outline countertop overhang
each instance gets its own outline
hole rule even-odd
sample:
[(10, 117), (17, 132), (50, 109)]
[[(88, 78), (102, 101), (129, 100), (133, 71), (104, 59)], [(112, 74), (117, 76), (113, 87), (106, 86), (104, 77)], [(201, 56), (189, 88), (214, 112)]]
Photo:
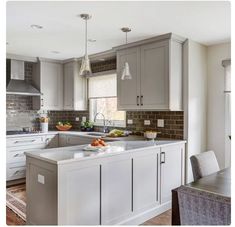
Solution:
[(85, 160), (94, 159), (129, 153), (144, 149), (148, 149), (167, 146), (175, 144), (187, 143), (183, 140), (162, 140), (160, 141), (117, 141), (108, 143), (110, 146), (104, 150), (94, 151), (84, 151), (84, 148), (88, 145), (82, 145), (65, 147), (37, 150), (38, 151), (33, 150), (25, 153), (27, 157), (30, 157), (45, 161), (54, 164), (58, 165), (63, 164), (74, 162), (84, 161)]

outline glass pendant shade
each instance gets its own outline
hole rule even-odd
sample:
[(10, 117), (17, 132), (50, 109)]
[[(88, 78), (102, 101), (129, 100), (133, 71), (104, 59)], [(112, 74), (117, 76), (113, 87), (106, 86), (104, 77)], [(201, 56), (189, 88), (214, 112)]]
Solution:
[(82, 63), (80, 69), (79, 75), (81, 76), (85, 76), (88, 77), (92, 75), (91, 66), (90, 61), (87, 55), (86, 54), (82, 60)]
[(91, 17), (91, 15), (87, 14), (81, 14), (80, 17), (85, 20), (85, 54), (82, 60), (82, 63), (80, 69), (79, 75), (82, 76), (88, 77), (92, 75), (91, 66), (87, 51), (88, 47), (87, 42), (87, 22)]
[(124, 80), (131, 80), (132, 78), (130, 71), (128, 62), (125, 62), (124, 69), (123, 67), (122, 75), (121, 79)]

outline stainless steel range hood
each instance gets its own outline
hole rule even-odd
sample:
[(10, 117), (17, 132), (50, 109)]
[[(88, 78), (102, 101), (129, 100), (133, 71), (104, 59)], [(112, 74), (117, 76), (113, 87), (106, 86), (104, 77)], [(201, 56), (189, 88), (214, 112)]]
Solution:
[(29, 96), (39, 96), (42, 94), (37, 89), (30, 84), (25, 81), (24, 68), (24, 61), (16, 60), (11, 60), (7, 59), (7, 85), (6, 94), (22, 95)]

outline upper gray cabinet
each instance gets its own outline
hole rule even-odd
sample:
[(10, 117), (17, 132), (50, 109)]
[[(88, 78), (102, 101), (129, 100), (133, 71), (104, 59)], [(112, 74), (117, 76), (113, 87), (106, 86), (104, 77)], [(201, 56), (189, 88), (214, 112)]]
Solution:
[[(140, 49), (137, 47), (133, 47), (135, 48), (130, 48), (118, 51), (117, 54), (117, 89), (118, 105), (118, 109), (135, 109), (140, 105), (139, 102), (138, 98), (140, 94), (140, 72), (139, 68), (140, 62)], [(129, 63), (129, 66), (131, 70), (132, 79), (130, 80), (121, 80), (121, 76), (122, 70), (126, 61)]]
[(33, 105), (34, 109), (49, 110), (62, 110), (63, 108), (63, 68), (62, 64), (55, 61), (51, 61), (40, 59), (38, 63), (36, 64), (35, 65), (33, 75), (33, 82), (37, 89), (39, 89), (43, 96), (39, 97), (33, 97)]
[(73, 61), (64, 64), (64, 75), (63, 79), (64, 83), (64, 110), (77, 110), (81, 111), (83, 110), (87, 110), (87, 79), (83, 77), (79, 76), (79, 72), (80, 66), (79, 62), (75, 61)]
[[(177, 38), (171, 34), (168, 34), (163, 36), (157, 37), (147, 40), (121, 46), (116, 48), (117, 52), (117, 85), (118, 109), (121, 110), (178, 110), (182, 110), (182, 45), (183, 39)], [(121, 75), (125, 62), (129, 62), (130, 71), (132, 76), (132, 80), (121, 80)]]

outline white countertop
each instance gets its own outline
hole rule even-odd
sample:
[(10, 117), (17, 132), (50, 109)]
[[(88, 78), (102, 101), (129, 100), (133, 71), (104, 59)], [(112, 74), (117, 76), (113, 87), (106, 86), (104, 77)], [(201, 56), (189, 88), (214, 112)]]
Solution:
[[(126, 137), (111, 137), (101, 136), (103, 135), (107, 135), (108, 133), (97, 132), (93, 131), (94, 132), (75, 131), (49, 131), (46, 133), (41, 133), (43, 132), (35, 133), (20, 134), (12, 135), (7, 135), (6, 138), (15, 138), (33, 136), (38, 136), (57, 135), (57, 134), (64, 135), (71, 135), (84, 137), (89, 138), (102, 138), (106, 140), (107, 141), (118, 141), (122, 140), (126, 141), (139, 140), (145, 141), (147, 139), (142, 136), (130, 135)], [(98, 135), (88, 135), (91, 133), (95, 133), (100, 134), (100, 136)]]
[(65, 164), (69, 162), (80, 161), (84, 160), (97, 158), (123, 154), (123, 153), (132, 152), (145, 148), (159, 147), (166, 146), (171, 144), (186, 143), (186, 141), (182, 140), (162, 140), (154, 142), (150, 141), (117, 141), (108, 143), (110, 146), (104, 150), (96, 151), (86, 151), (82, 150), (88, 145), (82, 145), (66, 147), (57, 148), (45, 149), (39, 151), (35, 151), (25, 152), (26, 156), (35, 158), (49, 162), (55, 164)]

